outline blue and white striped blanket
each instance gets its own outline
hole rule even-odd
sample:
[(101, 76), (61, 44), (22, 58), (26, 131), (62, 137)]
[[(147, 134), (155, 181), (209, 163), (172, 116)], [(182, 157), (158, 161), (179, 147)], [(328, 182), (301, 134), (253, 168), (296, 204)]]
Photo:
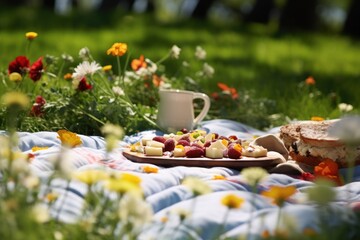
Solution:
[[(288, 217), (282, 223), (291, 226), (291, 231), (301, 233), (310, 228), (315, 230), (319, 229), (318, 210), (315, 204), (306, 201), (304, 192), (314, 184), (310, 181), (300, 180), (284, 174), (270, 174), (268, 178), (258, 186), (254, 193), (237, 170), (222, 167), (210, 168), (188, 167), (179, 166), (168, 168), (159, 167), (158, 173), (146, 173), (142, 171), (142, 167), (150, 164), (136, 163), (128, 160), (121, 154), (122, 146), (135, 142), (146, 134), (156, 134), (153, 130), (130, 136), (126, 136), (117, 149), (110, 154), (107, 161), (103, 161), (105, 154), (105, 141), (102, 137), (80, 135), (83, 142), (82, 146), (71, 150), (72, 161), (77, 171), (92, 168), (106, 168), (120, 172), (130, 172), (140, 177), (143, 191), (147, 202), (151, 205), (154, 213), (154, 221), (159, 223), (173, 211), (184, 209), (191, 212), (191, 217), (186, 219), (179, 227), (179, 219), (168, 219), (166, 224), (153, 224), (144, 229), (139, 239), (185, 239), (190, 237), (194, 239), (214, 239), (221, 227), (223, 236), (233, 240), (250, 231), (250, 239), (254, 239), (267, 231), (274, 231), (279, 208), (272, 204), (270, 200), (258, 194), (273, 185), (286, 186), (296, 186), (297, 192), (284, 206), (282, 216)], [(327, 223), (329, 227), (335, 227), (345, 223), (349, 228), (348, 235), (340, 239), (346, 239), (351, 237), (353, 233), (350, 229), (356, 229), (360, 224), (355, 221), (353, 209), (348, 206), (360, 204), (360, 168), (356, 168), (354, 181), (341, 187), (335, 187), (336, 197), (328, 211)], [(56, 132), (40, 132), (34, 133), (20, 132), (19, 137), (19, 148), (24, 152), (31, 152), (31, 148), (35, 146), (48, 146), (48, 149), (35, 152), (35, 156), (30, 168), (39, 175), (45, 177), (51, 174), (53, 169), (48, 160), (60, 153), (61, 145)], [(60, 203), (64, 203), (60, 210), (59, 220), (70, 223), (75, 222), (80, 213), (87, 189), (85, 184), (74, 180), (68, 186), (66, 181), (59, 179), (57, 181), (53, 181), (51, 187), (61, 195), (58, 200), (52, 207), (53, 216), (59, 211)], [(244, 140), (269, 133), (263, 132), (233, 121), (223, 120), (213, 120), (201, 123), (201, 127), (211, 132), (216, 132), (222, 135), (236, 135)], [(195, 176), (207, 182), (212, 189), (211, 193), (195, 197), (181, 182), (186, 176)], [(221, 204), (222, 197), (229, 193), (233, 193), (245, 199), (244, 205), (240, 208), (227, 213), (227, 208)], [(273, 128), (270, 133), (277, 133), (278, 128)], [(225, 178), (221, 179), (215, 177), (220, 175)], [(225, 224), (224, 217), (228, 213)]]

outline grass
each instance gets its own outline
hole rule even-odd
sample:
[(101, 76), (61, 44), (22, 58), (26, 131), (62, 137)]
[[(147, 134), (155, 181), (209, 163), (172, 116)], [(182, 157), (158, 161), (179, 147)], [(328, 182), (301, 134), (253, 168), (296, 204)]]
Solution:
[[(308, 119), (312, 116), (337, 117), (334, 111), (338, 102), (345, 102), (353, 105), (355, 109), (359, 109), (360, 97), (358, 93), (360, 73), (360, 42), (337, 34), (311, 33), (279, 33), (262, 26), (245, 26), (240, 23), (227, 24), (190, 20), (171, 22), (162, 22), (150, 16), (142, 15), (130, 15), (117, 11), (105, 14), (99, 13), (78, 13), (68, 17), (58, 16), (44, 10), (17, 9), (0, 9), (0, 51), (1, 55), (0, 62), (1, 70), (5, 71), (9, 62), (19, 55), (24, 55), (25, 44), (24, 33), (28, 31), (37, 31), (39, 35), (31, 49), (30, 58), (33, 62), (40, 56), (48, 54), (59, 56), (64, 52), (77, 57), (79, 49), (86, 46), (90, 49), (95, 59), (104, 64), (115, 64), (114, 59), (106, 55), (105, 51), (112, 43), (120, 41), (128, 43), (131, 56), (135, 58), (142, 54), (154, 60), (159, 59), (166, 54), (169, 48), (174, 44), (182, 48), (181, 57), (185, 59), (193, 56), (195, 47), (200, 44), (207, 52), (207, 62), (215, 68), (215, 75), (213, 79), (199, 82), (204, 92), (210, 94), (214, 91), (218, 91), (217, 82), (223, 82), (239, 91), (250, 90), (254, 92), (254, 97), (272, 99), (276, 104), (275, 111), (291, 118)], [(316, 79), (316, 89), (320, 91), (321, 97), (309, 100), (307, 95), (297, 86), (311, 75)]]

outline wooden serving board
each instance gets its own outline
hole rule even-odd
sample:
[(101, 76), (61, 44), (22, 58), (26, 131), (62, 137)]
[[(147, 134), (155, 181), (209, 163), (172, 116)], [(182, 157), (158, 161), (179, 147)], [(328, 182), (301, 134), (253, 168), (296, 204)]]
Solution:
[(221, 158), (223, 159), (213, 159), (204, 157), (198, 158), (177, 157), (157, 156), (146, 156), (145, 154), (136, 152), (132, 152), (128, 150), (124, 150), (123, 155), (128, 159), (135, 162), (142, 163), (146, 163), (153, 164), (165, 167), (181, 166), (194, 167), (204, 167), (208, 168), (215, 167), (224, 167), (236, 169), (241, 169), (247, 167), (261, 167), (267, 169), (269, 169), (275, 166), (279, 163), (279, 158), (275, 156), (257, 157), (259, 158), (244, 157), (244, 156), (239, 159)]

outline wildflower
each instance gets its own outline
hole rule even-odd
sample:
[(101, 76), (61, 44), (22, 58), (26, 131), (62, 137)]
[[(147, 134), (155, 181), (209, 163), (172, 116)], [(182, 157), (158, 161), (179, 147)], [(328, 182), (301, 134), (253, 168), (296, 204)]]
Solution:
[(341, 112), (349, 112), (353, 110), (353, 106), (351, 104), (341, 103), (337, 105), (339, 106), (338, 107)]
[(236, 89), (228, 86), (229, 85), (227, 85), (223, 83), (219, 82), (217, 85), (222, 91), (222, 92), (231, 96), (233, 100), (238, 98), (238, 94)]
[(269, 190), (265, 191), (264, 191), (260, 194), (266, 197), (272, 198), (274, 203), (279, 206), (283, 206), (284, 202), (296, 192), (296, 188), (293, 186), (287, 186), (283, 187), (274, 185), (276, 186), (271, 186)]
[(68, 62), (72, 63), (74, 60), (72, 56), (68, 54), (65, 53), (61, 55), (62, 59), (66, 62)]
[(22, 79), (22, 77), (20, 73), (16, 72), (11, 72), (13, 73), (10, 73), (9, 77), (10, 81), (15, 82), (20, 82)]
[(207, 184), (202, 180), (198, 178), (194, 177), (187, 177), (183, 180), (182, 184), (189, 188), (195, 196), (202, 195), (206, 194), (211, 192), (212, 190), (208, 184)]
[(178, 59), (181, 51), (181, 48), (177, 47), (179, 46), (173, 45), (170, 51), (170, 56), (173, 58)]
[(148, 173), (158, 173), (158, 170), (160, 170), (156, 167), (150, 166), (146, 165), (148, 166), (143, 166), (142, 168), (143, 172)]
[(147, 66), (147, 64), (145, 60), (144, 61), (144, 56), (142, 55), (140, 55), (139, 59), (133, 59), (131, 63), (131, 68), (135, 71), (139, 70), (141, 68), (146, 68)]
[(23, 180), (23, 184), (26, 188), (30, 189), (34, 189), (38, 187), (40, 184), (40, 180), (38, 176), (32, 175), (30, 175), (26, 177)]
[(333, 201), (336, 196), (336, 193), (333, 187), (334, 183), (325, 179), (318, 179), (313, 187), (306, 189), (307, 197), (310, 201), (313, 201), (320, 205), (324, 205), (329, 203)]
[(118, 56), (122, 56), (126, 53), (128, 48), (127, 44), (123, 43), (114, 43), (111, 48), (110, 47), (107, 51), (107, 55)]
[(17, 174), (25, 173), (29, 172), (30, 169), (28, 164), (27, 159), (28, 155), (26, 154), (21, 153), (17, 153), (14, 158), (11, 164), (11, 172)]
[(15, 105), (17, 105), (25, 109), (28, 108), (30, 102), (28, 96), (20, 92), (8, 92), (3, 95), (1, 99), (1, 103), (5, 106), (9, 107)]
[(125, 95), (125, 94), (124, 90), (120, 87), (119, 86), (116, 86), (112, 87), (113, 92), (117, 95), (121, 96)]
[(14, 72), (16, 72), (22, 75), (25, 75), (29, 68), (30, 64), (30, 63), (29, 59), (24, 56), (18, 56), (11, 62), (10, 63), (8, 67), (8, 73), (10, 74)]
[(30, 78), (35, 82), (39, 80), (40, 79), (42, 75), (43, 69), (42, 57), (41, 57), (36, 61), (34, 62), (30, 68), (29, 73)]
[(311, 121), (324, 121), (324, 118), (322, 117), (316, 116), (312, 116), (311, 119)]
[(64, 75), (64, 79), (67, 80), (72, 80), (72, 74), (71, 73), (67, 73)]
[(234, 194), (229, 194), (227, 195), (226, 195), (222, 198), (221, 203), (230, 209), (239, 208), (240, 208), (243, 203), (244, 203), (244, 199)]
[(48, 149), (50, 147), (46, 146), (35, 146), (31, 148), (32, 152), (35, 152)]
[(84, 47), (80, 49), (79, 52), (79, 57), (84, 60), (88, 60), (90, 57), (90, 52), (89, 48), (85, 47)]
[(241, 171), (241, 175), (250, 186), (254, 187), (258, 185), (261, 181), (269, 175), (267, 171), (262, 168), (258, 167), (248, 167), (250, 168), (245, 168)]
[(108, 72), (112, 70), (112, 65), (105, 65), (107, 66), (103, 66), (102, 69), (104, 72)]
[(73, 161), (76, 157), (74, 154), (75, 153), (69, 150), (71, 149), (64, 148), (59, 156), (52, 159), (50, 160), (53, 162), (55, 170), (57, 170), (57, 174), (66, 179), (70, 179), (72, 176), (76, 168), (75, 167)]
[(208, 78), (212, 78), (215, 72), (214, 68), (207, 63), (204, 63), (203, 66), (202, 72), (200, 72), (200, 75)]
[(74, 88), (79, 91), (82, 91), (91, 90), (93, 86), (89, 83), (87, 81), (85, 77), (80, 80), (76, 79), (73, 79), (72, 83)]
[(333, 125), (328, 131), (329, 135), (335, 137), (339, 138), (342, 141), (348, 145), (353, 146), (358, 146), (360, 143), (360, 116), (358, 115), (350, 115), (342, 118)]
[(27, 32), (25, 35), (25, 36), (28, 40), (32, 40), (36, 38), (38, 35), (36, 32)]
[(206, 54), (207, 54), (205, 50), (200, 46), (197, 46), (195, 52), (195, 57), (200, 60), (205, 60), (206, 58)]
[(92, 169), (88, 169), (90, 170), (78, 171), (73, 173), (73, 178), (87, 184), (88, 185), (92, 185), (100, 181), (107, 179), (109, 177), (107, 173), (101, 170)]
[(60, 130), (56, 132), (60, 135), (56, 138), (60, 139), (60, 140), (62, 144), (63, 145), (71, 147), (75, 147), (82, 144), (82, 141), (80, 137), (76, 134), (72, 132), (65, 130)]
[(31, 212), (32, 216), (36, 222), (40, 223), (44, 223), (49, 221), (50, 219), (50, 213), (47, 205), (43, 204), (37, 204), (32, 207)]
[(88, 75), (91, 75), (95, 73), (99, 70), (102, 69), (100, 65), (94, 61), (92, 62), (84, 61), (78, 65), (74, 70), (74, 72), (72, 76), (75, 79), (82, 79)]
[(339, 172), (337, 163), (330, 159), (325, 159), (314, 168), (314, 174), (315, 178), (324, 178), (329, 180), (332, 181), (338, 185), (341, 185), (341, 180), (339, 174)]
[(118, 138), (122, 138), (124, 134), (124, 130), (120, 126), (109, 123), (104, 124), (101, 129), (102, 134), (107, 135), (113, 135), (117, 137)]
[(316, 83), (314, 78), (311, 76), (310, 76), (306, 78), (305, 83), (307, 85), (315, 85), (315, 83)]

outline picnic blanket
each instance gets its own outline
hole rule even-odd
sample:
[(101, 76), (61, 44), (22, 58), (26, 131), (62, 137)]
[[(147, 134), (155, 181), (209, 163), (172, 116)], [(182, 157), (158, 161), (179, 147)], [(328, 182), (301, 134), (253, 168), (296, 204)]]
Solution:
[[(220, 236), (225, 239), (237, 239), (247, 233), (249, 239), (255, 239), (269, 232), (274, 232), (276, 227), (279, 209), (270, 199), (259, 194), (273, 185), (282, 186), (296, 186), (297, 192), (285, 204), (282, 210), (283, 219), (280, 224), (285, 226), (293, 232), (303, 233), (311, 229), (316, 232), (321, 226), (318, 217), (319, 209), (316, 204), (306, 199), (306, 190), (313, 186), (313, 182), (300, 179), (280, 171), (275, 171), (259, 184), (255, 190), (248, 185), (238, 170), (221, 167), (207, 168), (178, 166), (167, 168), (159, 166), (153, 166), (158, 168), (158, 173), (145, 173), (142, 167), (150, 165), (145, 163), (135, 163), (125, 158), (122, 153), (124, 147), (139, 140), (146, 135), (162, 134), (153, 130), (149, 130), (125, 137), (114, 151), (107, 155), (105, 149), (106, 143), (103, 137), (79, 135), (83, 142), (82, 146), (71, 149), (69, 153), (74, 167), (78, 171), (89, 169), (105, 169), (118, 172), (133, 173), (142, 179), (141, 184), (146, 200), (151, 206), (154, 215), (152, 224), (143, 229), (138, 239), (214, 239)], [(344, 224), (348, 227), (347, 235), (340, 239), (352, 239), (359, 225), (356, 220), (352, 206), (360, 205), (360, 167), (355, 169), (354, 180), (346, 185), (335, 187), (336, 197), (330, 204), (326, 213), (327, 225), (331, 229)], [(38, 175), (45, 179), (54, 171), (53, 166), (49, 161), (57, 156), (61, 150), (61, 143), (56, 132), (19, 132), (19, 149), (26, 153), (31, 153), (34, 146), (48, 146), (48, 149), (33, 152), (34, 156), (30, 168)], [(87, 189), (84, 183), (73, 180), (69, 184), (60, 178), (52, 182), (51, 187), (60, 194), (56, 203), (51, 206), (52, 215), (60, 221), (74, 224), (81, 213), (81, 209)], [(255, 137), (278, 133), (279, 128), (275, 128), (265, 132), (234, 121), (220, 119), (202, 122), (199, 127), (209, 132), (216, 132), (222, 135), (235, 135), (242, 139), (251, 139)], [(190, 190), (181, 184), (182, 180), (190, 176), (200, 178), (211, 187), (213, 192), (195, 197)], [(228, 211), (227, 207), (221, 204), (221, 199), (231, 192), (245, 200), (242, 207)], [(182, 222), (178, 217), (172, 217), (171, 213), (180, 209), (192, 214), (187, 218)], [(340, 169), (341, 174), (346, 174), (346, 169)], [(167, 218), (167, 223), (163, 224), (163, 218)]]

